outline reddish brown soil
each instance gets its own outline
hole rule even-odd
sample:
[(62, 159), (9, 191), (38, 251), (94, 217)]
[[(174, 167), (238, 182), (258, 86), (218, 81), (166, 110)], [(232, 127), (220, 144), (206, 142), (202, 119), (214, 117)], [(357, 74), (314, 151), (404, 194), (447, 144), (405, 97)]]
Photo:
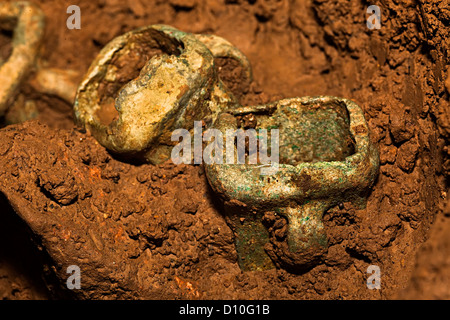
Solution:
[[(251, 84), (235, 82), (242, 72), (226, 61), (218, 61), (225, 82), (245, 104), (263, 103), (285, 97), (327, 94), (353, 99), (364, 109), (374, 141), (379, 145), (381, 158), (380, 174), (369, 196), (366, 209), (358, 209), (348, 202), (332, 209), (324, 217), (330, 247), (323, 263), (304, 273), (294, 274), (281, 269), (259, 272), (242, 272), (237, 265), (233, 235), (221, 213), (221, 204), (210, 189), (201, 166), (178, 166), (168, 163), (159, 166), (130, 164), (114, 159), (91, 137), (74, 127), (71, 118), (71, 106), (55, 98), (43, 96), (24, 85), (21, 92), (37, 100), (40, 114), (37, 120), (0, 129), (0, 299), (88, 298), (207, 299), (345, 299), (450, 298), (450, 203), (447, 196), (450, 170), (450, 111), (449, 29), (450, 9), (445, 1), (374, 1), (382, 10), (381, 30), (369, 30), (366, 26), (366, 1), (285, 0), (277, 1), (222, 1), (176, 0), (166, 1), (120, 0), (77, 1), (82, 13), (82, 30), (69, 30), (65, 27), (67, 6), (74, 3), (55, 1), (37, 1), (48, 18), (42, 56), (49, 66), (85, 71), (104, 44), (122, 33), (147, 24), (164, 23), (188, 32), (216, 34), (225, 38), (242, 50), (252, 63), (255, 82)], [(82, 290), (65, 290), (66, 270), (69, 265), (79, 265), (82, 273)], [(381, 270), (381, 290), (369, 290), (366, 285), (368, 265), (378, 265)], [(271, 232), (284, 230), (282, 221)]]

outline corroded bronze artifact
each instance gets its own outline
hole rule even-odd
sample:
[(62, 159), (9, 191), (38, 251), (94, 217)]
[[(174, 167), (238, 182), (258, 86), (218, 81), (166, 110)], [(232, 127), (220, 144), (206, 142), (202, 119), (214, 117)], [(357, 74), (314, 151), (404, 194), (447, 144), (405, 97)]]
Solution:
[(169, 159), (171, 150), (174, 144), (171, 140), (172, 131), (179, 128), (192, 130), (194, 120), (203, 120), (208, 124), (213, 123), (221, 109), (237, 105), (237, 101), (219, 79), (214, 63), (214, 58), (224, 56), (237, 60), (246, 71), (246, 76), (251, 77), (250, 66), (245, 56), (225, 40), (217, 36), (195, 35), (183, 32), (171, 27), (162, 25), (153, 25), (134, 30), (116, 38), (106, 45), (92, 64), (87, 74), (79, 87), (74, 107), (77, 123), (91, 132), (101, 144), (114, 153), (127, 157), (136, 158), (156, 164)]
[(0, 20), (3, 21), (6, 27), (14, 30), (14, 34), (12, 43), (13, 47), (11, 54), (7, 61), (0, 61), (0, 114), (2, 116), (11, 102), (10, 100), (16, 92), (21, 83), (28, 75), (34, 66), (44, 30), (44, 16), (41, 10), (36, 6), (26, 2), (4, 2), (0, 4)]
[(226, 207), (227, 220), (235, 232), (240, 266), (245, 270), (261, 270), (273, 267), (272, 261), (265, 252), (264, 247), (269, 240), (268, 233), (262, 222), (264, 213), (273, 212), (288, 218), (288, 232), (287, 239), (289, 250), (277, 258), (291, 264), (313, 264), (327, 249), (327, 238), (321, 218), (326, 210), (344, 201), (354, 201), (361, 204), (368, 189), (373, 184), (378, 172), (379, 162), (378, 151), (369, 139), (369, 130), (362, 111), (355, 103), (350, 100), (326, 96), (285, 99), (262, 106), (237, 108), (221, 114), (214, 126), (224, 131), (237, 128), (235, 115), (252, 114), (256, 116), (259, 128), (278, 128), (280, 132), (280, 164), (273, 175), (262, 175), (258, 164), (220, 164), (205, 165), (208, 179), (215, 192), (227, 201), (241, 204), (242, 206)]
[(0, 29), (13, 31), (12, 49), (8, 58), (4, 62), (0, 57), (0, 116), (4, 115), (10, 107), (16, 109), (16, 114), (8, 116), (7, 122), (11, 124), (28, 120), (36, 117), (38, 112), (34, 102), (23, 96), (18, 95), (19, 88), (26, 80), (38, 92), (43, 94), (57, 96), (69, 103), (73, 103), (78, 85), (79, 72), (72, 70), (66, 70), (47, 67), (45, 62), (40, 59), (39, 52), (44, 33), (45, 23), (45, 17), (42, 11), (35, 5), (26, 1), (18, 1), (14, 2), (0, 2)]
[[(224, 39), (216, 36), (195, 35), (162, 25), (153, 25), (134, 30), (112, 40), (98, 55), (78, 89), (74, 109), (77, 123), (88, 130), (100, 143), (112, 152), (128, 158), (136, 158), (156, 164), (169, 159), (173, 145), (171, 134), (178, 127), (192, 131), (195, 121), (203, 120), (207, 127), (218, 129), (227, 136), (227, 130), (238, 129), (238, 118), (251, 117), (254, 128), (279, 130), (279, 162), (270, 165), (274, 171), (269, 174), (261, 174), (261, 163), (205, 164), (208, 179), (214, 191), (226, 201), (225, 211), (228, 223), (235, 232), (240, 267), (245, 270), (261, 270), (274, 267), (273, 258), (288, 265), (308, 266), (316, 263), (327, 249), (327, 240), (322, 220), (323, 212), (343, 201), (354, 201), (361, 204), (368, 189), (373, 183), (378, 172), (379, 158), (377, 149), (371, 144), (368, 127), (361, 109), (350, 100), (326, 96), (285, 99), (267, 105), (242, 107), (219, 78), (214, 59), (222, 56), (237, 60), (245, 71), (245, 76), (251, 80), (251, 67), (244, 55)], [(288, 221), (287, 250), (269, 258), (264, 248), (269, 240), (268, 232), (262, 222), (263, 216), (269, 212), (286, 217)]]

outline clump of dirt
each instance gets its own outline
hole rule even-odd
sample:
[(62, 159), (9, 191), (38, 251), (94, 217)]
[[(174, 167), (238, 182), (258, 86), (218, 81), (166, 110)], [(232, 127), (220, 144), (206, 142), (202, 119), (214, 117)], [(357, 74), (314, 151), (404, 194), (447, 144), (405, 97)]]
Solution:
[(407, 299), (450, 299), (450, 288), (448, 284), (450, 283), (450, 238), (447, 236), (450, 231), (450, 201), (447, 200), (444, 210), (443, 215), (438, 216), (437, 220), (430, 231), (430, 237), (426, 243), (419, 250), (415, 267), (409, 285), (404, 289), (399, 292), (396, 298)]
[[(37, 1), (48, 18), (42, 56), (51, 66), (85, 71), (104, 44), (122, 33), (147, 24), (164, 23), (188, 32), (216, 34), (225, 38), (242, 50), (252, 63), (255, 82), (245, 86), (233, 80), (241, 74), (237, 66), (218, 60), (224, 81), (244, 104), (257, 104), (289, 97), (325, 94), (352, 99), (363, 108), (374, 142), (379, 145), (381, 161), (380, 174), (363, 210), (345, 202), (324, 215), (329, 247), (323, 262), (303, 273), (293, 273), (280, 269), (258, 272), (242, 272), (238, 266), (233, 234), (223, 218), (222, 205), (211, 191), (201, 166), (164, 164), (157, 166), (127, 164), (115, 159), (89, 135), (74, 128), (72, 123), (51, 115), (58, 105), (49, 99), (38, 120), (0, 129), (0, 191), (5, 197), (0, 220), (14, 211), (25, 223), (14, 228), (28, 229), (32, 237), (29, 247), (38, 249), (29, 268), (31, 274), (40, 268), (45, 276), (47, 293), (41, 294), (43, 285), (32, 283), (26, 271), (16, 274), (0, 263), (0, 281), (7, 284), (1, 296), (8, 299), (40, 297), (110, 298), (191, 299), (329, 299), (448, 298), (448, 291), (434, 278), (447, 272), (449, 249), (443, 238), (448, 227), (448, 181), (450, 172), (449, 71), (444, 68), (449, 62), (449, 5), (436, 1), (399, 3), (374, 1), (382, 9), (381, 30), (369, 30), (365, 24), (366, 1), (258, 1), (209, 2), (200, 0), (159, 2), (102, 0), (78, 2), (83, 16), (81, 30), (65, 29), (66, 3), (54, 1)], [(79, 265), (84, 283), (81, 290), (64, 290), (68, 265)], [(273, 244), (283, 246), (286, 220), (273, 218), (270, 225)], [(377, 265), (381, 271), (381, 290), (369, 290), (366, 285), (369, 265)], [(71, 109), (58, 109), (58, 114), (70, 119)], [(12, 242), (11, 248), (21, 250), (18, 243)], [(44, 103), (44, 98), (36, 96), (37, 101)], [(0, 262), (8, 258), (2, 254)]]
[[(61, 98), (56, 96), (43, 94), (37, 91), (29, 84), (25, 83), (20, 89), (20, 93), (16, 95), (14, 103), (6, 112), (4, 117), (5, 121), (4, 122), (0, 121), (0, 127), (10, 124), (17, 123), (20, 119), (29, 120), (30, 118), (35, 118), (55, 128), (69, 128), (73, 126), (73, 110), (71, 105)], [(27, 103), (31, 106), (28, 110)]]
[(243, 67), (239, 65), (238, 61), (230, 58), (224, 57), (217, 57), (214, 61), (216, 67), (218, 71), (219, 77), (222, 81), (238, 99), (241, 99), (243, 95), (248, 93), (250, 89), (251, 82), (246, 75)]

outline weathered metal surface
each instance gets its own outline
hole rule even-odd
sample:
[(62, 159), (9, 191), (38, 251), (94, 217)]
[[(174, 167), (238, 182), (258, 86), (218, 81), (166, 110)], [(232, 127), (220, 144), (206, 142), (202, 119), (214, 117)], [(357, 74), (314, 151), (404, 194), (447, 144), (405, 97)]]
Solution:
[(44, 67), (38, 65), (38, 68), (36, 72), (30, 80), (30, 85), (38, 92), (48, 95), (58, 96), (60, 98), (71, 104), (73, 104), (79, 83), (80, 73), (75, 70)]
[(324, 96), (286, 99), (262, 106), (240, 107), (231, 93), (221, 82), (214, 64), (214, 57), (230, 57), (238, 61), (246, 77), (251, 81), (251, 68), (246, 56), (221, 37), (189, 34), (164, 25), (153, 25), (131, 31), (111, 41), (96, 58), (79, 88), (74, 108), (78, 124), (85, 127), (101, 144), (114, 153), (156, 164), (169, 159), (174, 142), (170, 139), (172, 132), (179, 128), (193, 130), (194, 120), (203, 120), (207, 126), (222, 130), (225, 137), (227, 129), (237, 129), (236, 116), (263, 129), (280, 129), (280, 163), (277, 172), (269, 176), (261, 175), (260, 164), (205, 164), (208, 179), (215, 192), (224, 198), (227, 203), (241, 203), (241, 207), (226, 205), (225, 212), (228, 222), (235, 232), (240, 266), (245, 270), (263, 270), (275, 266), (263, 248), (269, 240), (268, 232), (262, 223), (263, 215), (271, 210), (288, 219), (288, 251), (275, 258), (299, 265), (313, 263), (328, 247), (322, 219), (324, 211), (340, 202), (360, 199), (375, 180), (378, 168), (378, 153), (370, 141), (368, 128), (361, 109), (350, 100)]
[(12, 42), (13, 48), (11, 55), (6, 61), (0, 64), (0, 115), (3, 115), (17, 92), (18, 88), (22, 82), (29, 74), (35, 65), (44, 30), (44, 16), (41, 10), (36, 6), (27, 2), (2, 2), (0, 5), (0, 20), (14, 29), (14, 34)]
[(33, 100), (19, 94), (19, 88), (24, 82), (28, 81), (36, 91), (44, 94), (58, 96), (72, 105), (78, 85), (79, 73), (73, 70), (50, 68), (46, 67), (44, 62), (40, 60), (39, 52), (43, 38), (45, 26), (45, 17), (42, 11), (34, 4), (24, 1), (0, 2), (0, 18), (2, 28), (13, 30), (12, 51), (6, 61), (0, 61), (0, 116), (5, 114), (8, 109), (14, 107), (13, 113), (8, 114), (6, 122), (10, 124), (21, 122), (37, 117), (38, 111)]
[(238, 62), (238, 64), (242, 67), (243, 71), (243, 75), (245, 78), (243, 82), (249, 84), (253, 79), (252, 71), (250, 63), (246, 56), (237, 48), (229, 42), (223, 38), (215, 35), (195, 34), (194, 36), (206, 46), (211, 52), (215, 58), (223, 58), (232, 59)]
[[(191, 131), (195, 120), (204, 120), (207, 126), (213, 123), (221, 110), (237, 105), (237, 101), (220, 80), (213, 60), (217, 56), (224, 56), (236, 59), (246, 71), (246, 75), (251, 79), (251, 69), (245, 56), (225, 40), (217, 36), (195, 35), (183, 32), (165, 25), (151, 25), (131, 31), (114, 39), (106, 45), (94, 61), (78, 90), (74, 108), (77, 123), (87, 129), (101, 144), (114, 153), (130, 158), (135, 158), (156, 164), (169, 159), (174, 142), (170, 140), (172, 131), (180, 127)], [(132, 75), (123, 71), (124, 64), (134, 66), (130, 70), (137, 73)]]
[[(236, 117), (251, 116), (256, 128), (280, 130), (280, 163), (276, 172), (270, 176), (261, 175), (260, 164), (206, 164), (207, 177), (213, 189), (229, 203), (240, 203), (239, 207), (227, 205), (225, 212), (229, 223), (235, 232), (240, 266), (245, 270), (263, 270), (275, 266), (263, 248), (270, 239), (262, 221), (265, 212), (274, 212), (288, 219), (288, 251), (278, 255), (277, 259), (293, 264), (309, 264), (316, 261), (307, 256), (319, 256), (328, 249), (326, 235), (321, 218), (327, 209), (343, 201), (360, 201), (376, 178), (379, 164), (378, 152), (370, 141), (368, 128), (361, 109), (350, 100), (324, 96), (287, 99), (260, 106), (240, 107), (236, 100), (219, 78), (214, 63), (214, 58), (221, 57), (236, 59), (244, 71), (244, 75), (250, 82), (252, 77), (250, 64), (244, 55), (224, 39), (211, 35), (193, 35), (162, 25), (153, 25), (131, 31), (112, 40), (98, 55), (78, 89), (74, 109), (77, 123), (87, 129), (104, 146), (112, 152), (156, 164), (169, 159), (173, 144), (171, 134), (177, 128), (192, 130), (195, 120), (203, 120), (207, 125), (222, 130), (237, 129)], [(5, 111), (20, 84), (35, 66), (44, 26), (43, 16), (38, 8), (25, 2), (8, 2), (0, 4), (0, 19), (17, 19), (13, 42), (14, 48), (10, 58), (0, 66), (0, 115)], [(69, 101), (73, 99), (76, 74), (37, 68), (38, 72), (31, 83), (38, 90), (48, 94), (58, 95)]]
[[(263, 270), (271, 267), (269, 256), (264, 253), (263, 246), (268, 240), (268, 235), (262, 224), (263, 213), (272, 211), (287, 218), (289, 223), (287, 239), (289, 250), (276, 258), (300, 265), (314, 263), (304, 253), (312, 250), (324, 253), (327, 249), (327, 238), (321, 218), (325, 210), (344, 201), (359, 201), (374, 182), (378, 172), (379, 158), (377, 149), (370, 141), (369, 130), (362, 111), (355, 103), (350, 100), (326, 96), (285, 99), (262, 106), (237, 108), (221, 114), (213, 126), (225, 132), (230, 129), (237, 129), (236, 115), (254, 114), (257, 119), (257, 128), (278, 128), (280, 132), (280, 162), (278, 170), (272, 175), (261, 175), (260, 164), (219, 164), (205, 165), (207, 177), (214, 191), (226, 201), (237, 201), (246, 205), (247, 210), (243, 211), (240, 219), (232, 218), (227, 219), (237, 236), (237, 246), (241, 267), (245, 270)], [(235, 208), (229, 208), (226, 214), (234, 217)], [(251, 228), (244, 220), (251, 216)], [(239, 245), (240, 241), (246, 241), (246, 249)]]

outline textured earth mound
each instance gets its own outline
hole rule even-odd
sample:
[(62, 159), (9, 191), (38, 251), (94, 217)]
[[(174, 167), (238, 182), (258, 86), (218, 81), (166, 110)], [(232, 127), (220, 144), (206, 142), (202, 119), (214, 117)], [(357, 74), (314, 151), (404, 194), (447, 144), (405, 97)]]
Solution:
[[(17, 110), (10, 109), (1, 121), (0, 138), (0, 299), (92, 298), (102, 299), (349, 299), (450, 298), (450, 203), (448, 196), (450, 165), (450, 109), (449, 27), (450, 11), (448, 3), (439, 1), (374, 1), (381, 9), (381, 29), (367, 29), (367, 2), (346, 0), (214, 1), (190, 0), (151, 1), (137, 0), (122, 1), (114, 0), (79, 1), (82, 19), (81, 30), (66, 29), (67, 1), (35, 1), (45, 13), (47, 22), (42, 58), (49, 66), (86, 72), (91, 62), (105, 44), (118, 35), (144, 25), (163, 23), (187, 32), (216, 34), (228, 40), (246, 54), (252, 64), (254, 81), (250, 84), (241, 83), (242, 69), (226, 59), (217, 60), (222, 79), (243, 105), (262, 103), (295, 96), (333, 95), (354, 100), (364, 111), (374, 142), (379, 146), (381, 161), (380, 173), (364, 210), (345, 202), (329, 211), (323, 216), (330, 246), (322, 264), (302, 273), (291, 273), (282, 269), (244, 273), (239, 269), (233, 234), (222, 215), (222, 204), (210, 189), (202, 165), (174, 165), (170, 161), (157, 166), (122, 162), (111, 155), (90, 136), (73, 124), (72, 106), (55, 97), (39, 93), (27, 82), (20, 89), (22, 94), (36, 102), (38, 113), (36, 119), (17, 124), (7, 124)], [(82, 290), (66, 289), (67, 266), (76, 265), (81, 268)], [(286, 220), (275, 218), (269, 230), (272, 243), (285, 241)], [(377, 265), (381, 271), (381, 290), (369, 290), (366, 285), (369, 265)], [(0, 32), (0, 57), (7, 57), (11, 51), (11, 33)]]

